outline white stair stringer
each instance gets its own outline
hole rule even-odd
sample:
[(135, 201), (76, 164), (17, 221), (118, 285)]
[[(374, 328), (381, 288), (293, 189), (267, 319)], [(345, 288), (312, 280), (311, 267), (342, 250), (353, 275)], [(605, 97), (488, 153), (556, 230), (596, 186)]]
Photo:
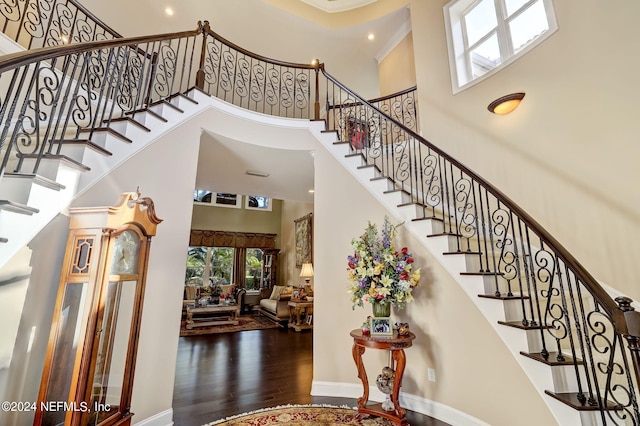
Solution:
[[(172, 110), (179, 111), (179, 115), (170, 120), (164, 121), (149, 117), (145, 118), (145, 112), (136, 113), (136, 120), (154, 125), (147, 128), (125, 121), (113, 122), (110, 127), (130, 139), (131, 144), (107, 133), (101, 133), (92, 138), (113, 155), (107, 156), (89, 148), (74, 146), (63, 148), (62, 157), (42, 161), (37, 174), (56, 183), (63, 189), (57, 190), (35, 183), (26, 195), (23, 183), (18, 183), (16, 188), (9, 178), (0, 181), (0, 194), (20, 194), (20, 201), (34, 211), (31, 215), (0, 208), (0, 269), (47, 224), (59, 213), (68, 207), (74, 199), (110, 173), (111, 170), (129, 159), (139, 151), (177, 126), (198, 114), (211, 105), (212, 98), (197, 90), (191, 90), (188, 96), (194, 100), (188, 100), (182, 95), (172, 98), (171, 103), (177, 106)], [(35, 159), (24, 159), (24, 164), (27, 168), (31, 166)], [(76, 162), (81, 162), (84, 167), (80, 167)], [(0, 196), (0, 199), (10, 198)]]
[(23, 179), (3, 179), (0, 192), (4, 195), (10, 195), (13, 191), (19, 192), (22, 198), (18, 201), (37, 211), (30, 215), (17, 213), (3, 212), (0, 216), (0, 235), (7, 240), (0, 245), (0, 269), (23, 247), (52, 219), (61, 211), (68, 206), (75, 195), (81, 171), (74, 163), (61, 159), (48, 161), (42, 168), (49, 168), (48, 178), (61, 186), (59, 190), (53, 189), (47, 185), (42, 185), (36, 181), (31, 184), (30, 188), (26, 188)]
[(543, 399), (560, 425), (579, 425), (588, 426), (600, 424), (597, 412), (581, 412), (566, 405), (545, 394), (545, 390), (560, 392), (572, 390), (575, 379), (567, 378), (566, 369), (557, 374), (550, 370), (564, 367), (551, 367), (523, 356), (520, 352), (539, 352), (541, 347), (540, 334), (538, 330), (525, 331), (511, 327), (500, 325), (497, 321), (509, 321), (507, 310), (503, 309), (500, 301), (477, 297), (485, 292), (485, 281), (482, 276), (460, 275), (475, 263), (471, 255), (443, 255), (449, 248), (446, 236), (435, 238), (427, 238), (428, 234), (441, 232), (440, 225), (431, 220), (411, 221), (416, 218), (415, 209), (397, 206), (404, 201), (400, 192), (383, 192), (392, 189), (387, 179), (371, 179), (376, 177), (374, 168), (368, 167), (362, 169), (360, 157), (349, 156), (349, 144), (337, 143), (335, 132), (325, 132), (318, 137), (338, 161), (355, 176), (362, 185), (387, 208), (398, 221), (404, 222), (403, 226), (411, 232), (450, 274), (487, 320), (490, 325), (500, 337)]

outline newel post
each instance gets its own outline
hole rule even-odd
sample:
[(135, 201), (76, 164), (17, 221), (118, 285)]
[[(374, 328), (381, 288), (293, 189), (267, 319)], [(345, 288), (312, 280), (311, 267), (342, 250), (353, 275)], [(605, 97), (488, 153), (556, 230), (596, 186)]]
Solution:
[(627, 340), (634, 368), (636, 383), (640, 383), (640, 312), (636, 311), (631, 304), (633, 300), (627, 297), (617, 297), (615, 300), (618, 304), (619, 309), (623, 312), (627, 328), (627, 334), (624, 334), (625, 339)]
[(201, 50), (199, 65), (199, 69), (196, 73), (196, 87), (201, 90), (204, 90), (205, 73), (204, 71), (206, 48), (206, 40), (208, 33), (210, 29), (209, 22), (205, 20), (203, 24), (200, 20), (198, 23), (199, 28), (202, 32), (203, 36)]
[(320, 61), (317, 59), (314, 60), (315, 68), (315, 91), (314, 114), (314, 119), (319, 121), (320, 117), (320, 113), (319, 90), (319, 79)]

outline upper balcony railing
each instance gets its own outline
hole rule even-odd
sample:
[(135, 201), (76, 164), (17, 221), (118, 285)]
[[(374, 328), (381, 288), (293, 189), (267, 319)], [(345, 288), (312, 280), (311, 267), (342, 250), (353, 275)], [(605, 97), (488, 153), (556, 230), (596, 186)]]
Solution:
[[(38, 173), (41, 161), (48, 156), (59, 154), (65, 141), (87, 139), (96, 128), (107, 127), (116, 120), (130, 118), (153, 105), (196, 87), (235, 105), (258, 112), (299, 119), (320, 119), (372, 167), (410, 198), (419, 212), (416, 220), (437, 220), (456, 247), (455, 252), (478, 256), (480, 267), (469, 273), (484, 276), (491, 297), (518, 300), (523, 315), (517, 326), (540, 334), (543, 347), (539, 354), (532, 354), (551, 363), (564, 363), (575, 370), (577, 400), (587, 408), (598, 410), (602, 424), (640, 424), (637, 395), (640, 357), (638, 313), (633, 310), (630, 298), (612, 299), (589, 272), (551, 235), (511, 199), (480, 176), (424, 138), (405, 120), (409, 113), (366, 101), (325, 71), (324, 64), (295, 64), (272, 60), (241, 49), (214, 33), (206, 22), (196, 30), (156, 36), (85, 42), (0, 57), (0, 155), (0, 186), (5, 173)], [(401, 102), (415, 108), (415, 100)]]
[(73, 0), (0, 0), (0, 25), (5, 36), (11, 39), (27, 49), (90, 41), (105, 40), (121, 37), (118, 33), (96, 17), (82, 5)]

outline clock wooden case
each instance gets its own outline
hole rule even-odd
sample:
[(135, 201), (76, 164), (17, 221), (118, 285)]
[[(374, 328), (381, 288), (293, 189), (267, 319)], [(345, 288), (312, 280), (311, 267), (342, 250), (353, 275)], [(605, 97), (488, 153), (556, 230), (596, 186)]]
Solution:
[(156, 227), (162, 221), (156, 217), (153, 201), (149, 198), (142, 198), (138, 192), (123, 193), (114, 207), (78, 208), (70, 209), (70, 228), (41, 383), (34, 425), (130, 425), (132, 415), (130, 406), (151, 238), (156, 234)]

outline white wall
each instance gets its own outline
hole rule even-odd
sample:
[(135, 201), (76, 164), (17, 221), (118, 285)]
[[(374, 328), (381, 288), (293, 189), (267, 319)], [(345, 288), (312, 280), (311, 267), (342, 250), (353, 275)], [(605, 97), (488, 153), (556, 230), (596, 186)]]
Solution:
[(75, 201), (73, 206), (113, 205), (122, 192), (135, 191), (138, 186), (143, 196), (151, 197), (154, 202), (156, 214), (164, 221), (158, 225), (157, 234), (152, 240), (141, 327), (131, 409), (134, 414), (134, 423), (170, 409), (172, 405), (174, 377), (184, 285), (184, 269), (191, 225), (192, 201), (201, 128), (207, 120), (201, 115), (179, 126), (135, 155)]
[[(597, 278), (636, 299), (640, 299), (640, 287), (636, 284), (637, 260), (640, 254), (640, 192), (637, 188), (640, 177), (640, 145), (637, 140), (640, 133), (639, 106), (640, 85), (635, 82), (640, 62), (638, 52), (640, 3), (634, 0), (623, 0), (613, 3), (590, 0), (554, 0), (559, 30), (534, 50), (481, 83), (456, 95), (452, 96), (442, 9), (447, 0), (429, 1), (412, 0), (411, 9), (421, 126), (424, 136), (483, 176), (517, 202), (545, 227)], [(509, 116), (495, 116), (485, 108), (494, 98), (517, 91), (526, 91), (526, 97), (518, 109)]]

